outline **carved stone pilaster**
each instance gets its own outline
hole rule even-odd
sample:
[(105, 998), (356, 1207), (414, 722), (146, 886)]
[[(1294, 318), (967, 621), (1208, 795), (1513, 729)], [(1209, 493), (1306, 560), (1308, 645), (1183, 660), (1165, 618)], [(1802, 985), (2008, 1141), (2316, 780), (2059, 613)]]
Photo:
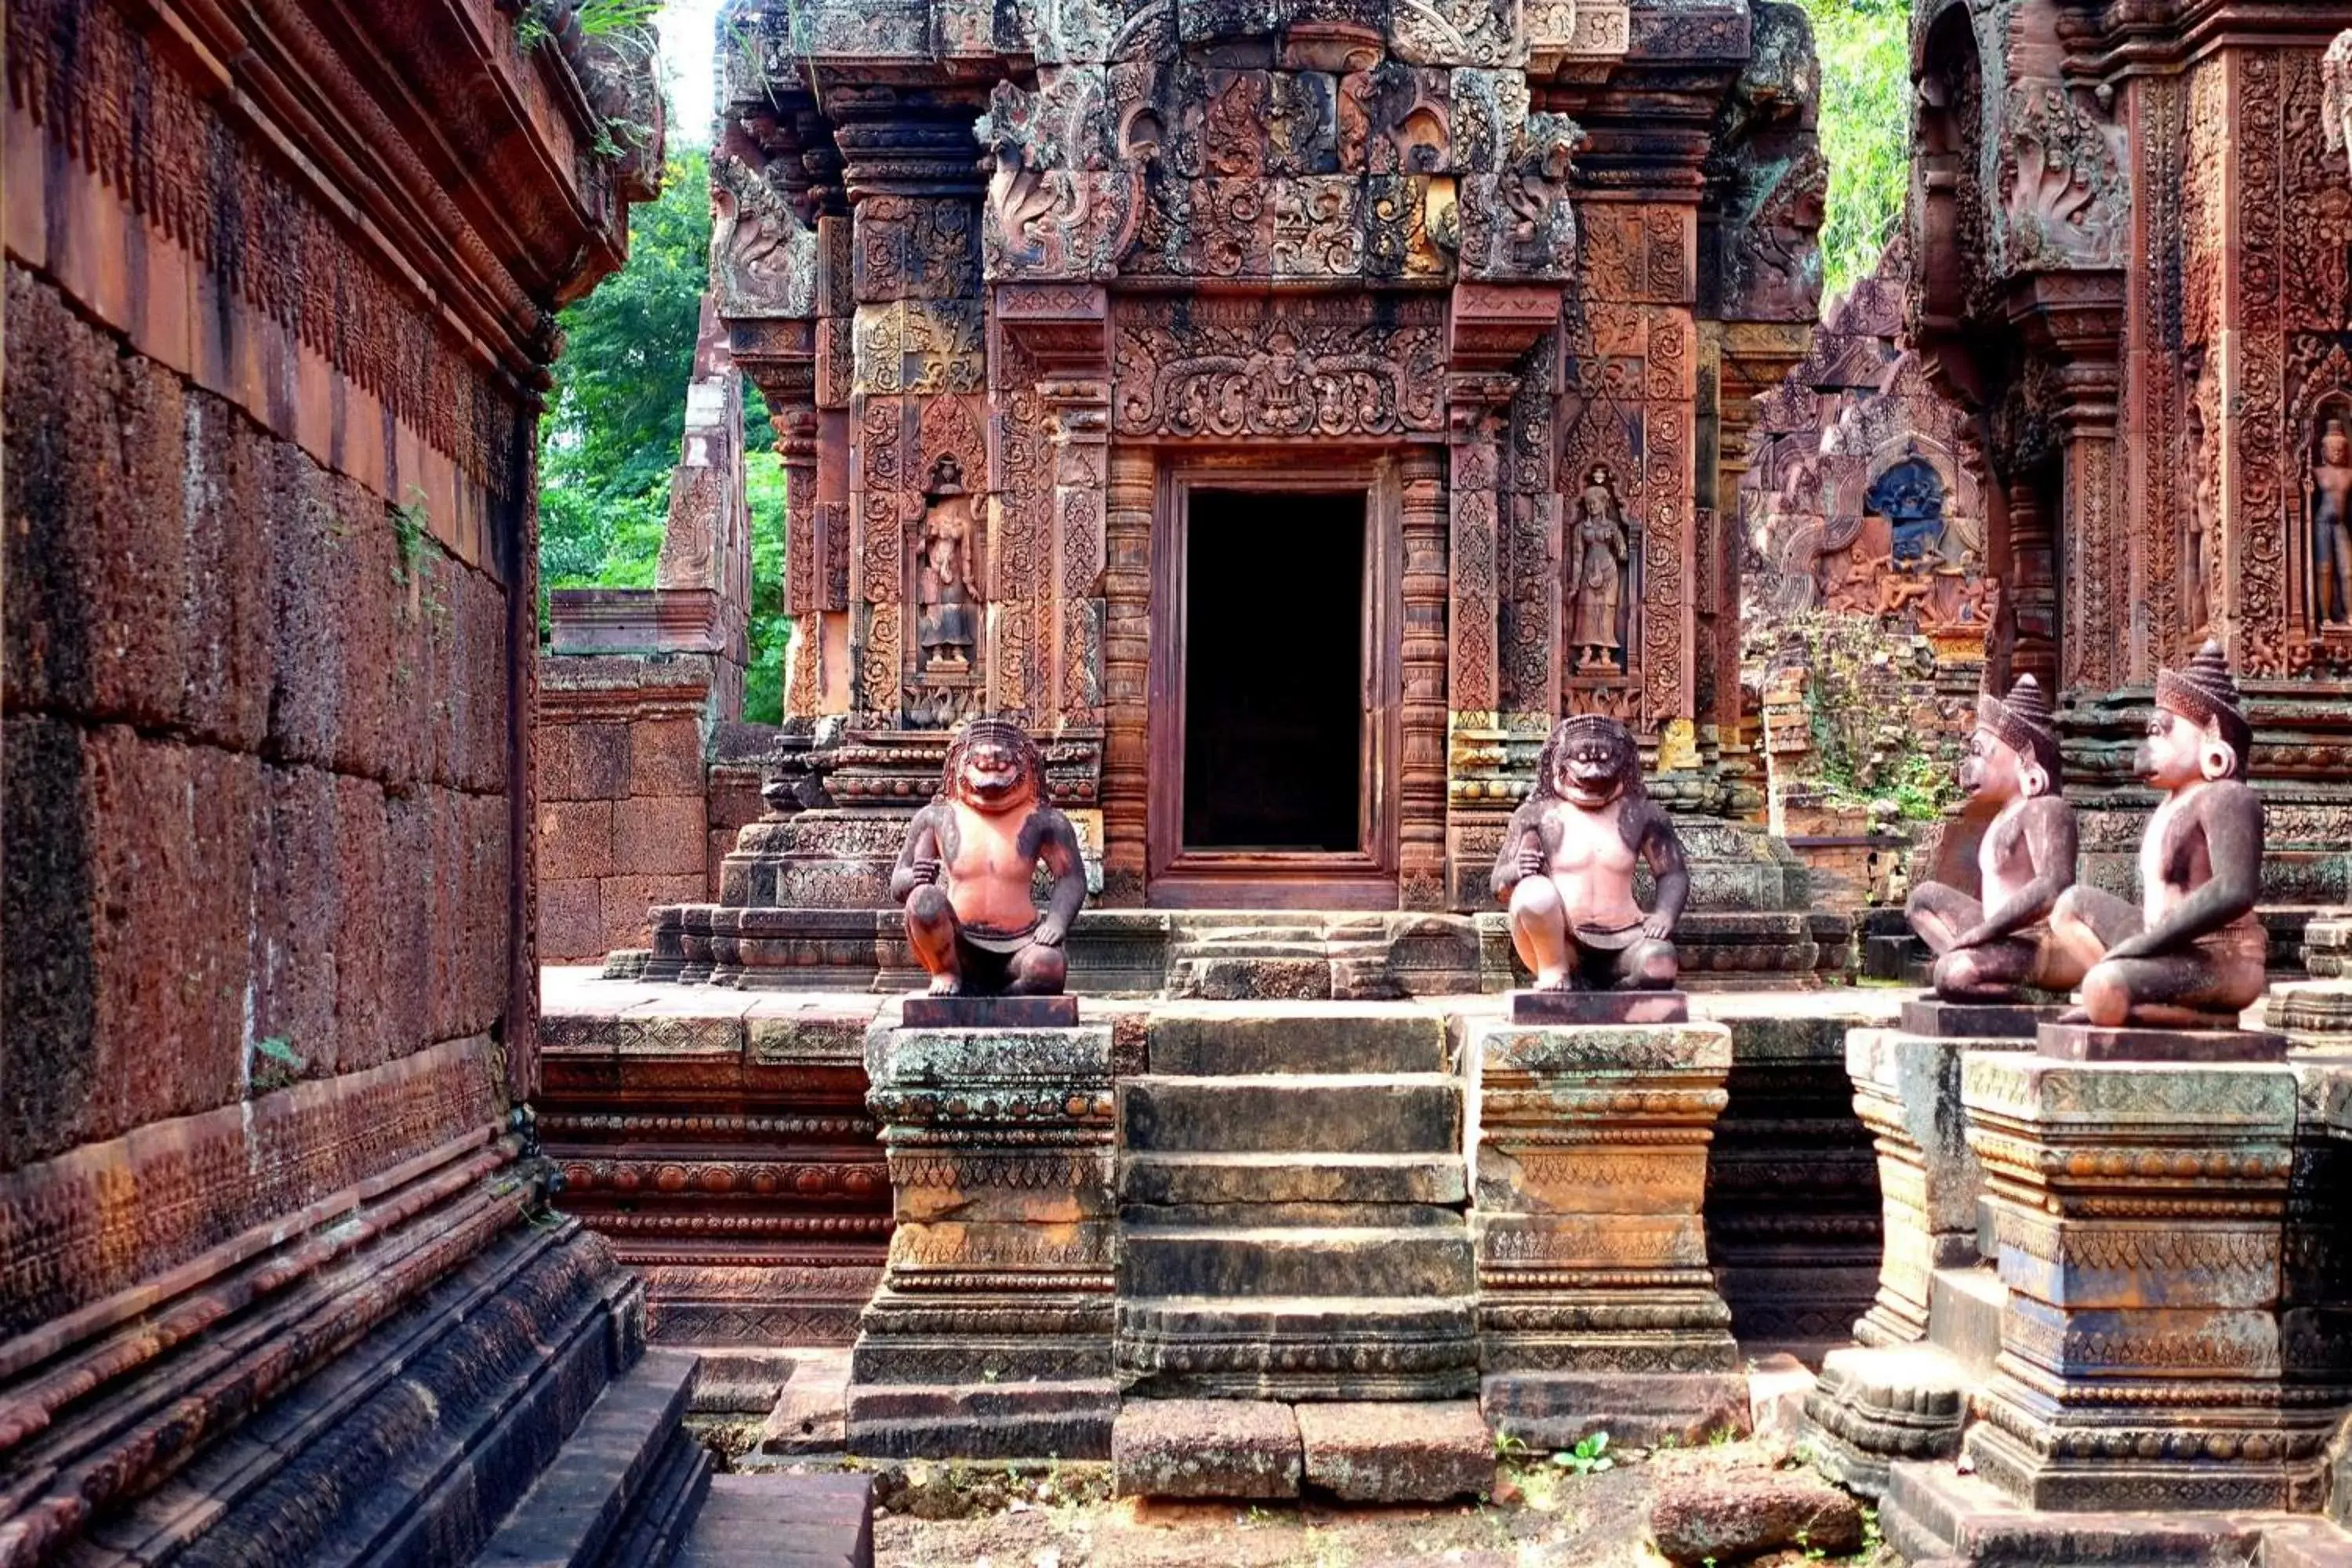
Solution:
[[(1108, 452), (1109, 475), (1107, 493), (1104, 649), (1105, 740), (1102, 786), (1104, 880), (1102, 904), (1112, 907), (1142, 905), (1145, 890), (1149, 761), (1151, 531), (1155, 466), (1149, 447), (1121, 447)], [(1440, 760), (1439, 858), (1442, 866), (1442, 763)], [(1442, 726), (1442, 666), (1438, 720)]]
[(2335, 1413), (2328, 1404), (2299, 1397), (2283, 1382), (2280, 1321), (2282, 1240), (2297, 1114), (2294, 1073), (2281, 1066), (2066, 1063), (2032, 1054), (1975, 1052), (1962, 1062), (1969, 1143), (1986, 1171), (2006, 1298), (1999, 1363), (1965, 1445), (1978, 1474), (2020, 1502), (2045, 1510), (2312, 1508), (2322, 1491), (2320, 1454)]
[[(2129, 679), (2132, 552), (2118, 507), (2117, 426), (2125, 317), (2121, 270), (2039, 273), (2012, 292), (2009, 311), (2030, 346), (2050, 356), (2049, 412), (2060, 450), (2063, 489), (2054, 537), (2063, 542), (2065, 559), (2051, 563), (2063, 586), (2063, 601), (2054, 605), (2063, 632), (2059, 671), (2063, 689), (2108, 689)], [(2029, 605), (2039, 616), (2041, 592), (2019, 561), (2018, 598), (2022, 639)], [(2017, 531), (2012, 511), (2012, 552), (2017, 550)]]
[[(828, 99), (852, 216), (849, 426), (856, 453), (850, 477), (851, 549), (849, 637), (852, 711), (869, 729), (946, 728), (979, 707), (986, 679), (984, 651), (977, 642), (958, 660), (927, 662), (919, 647), (925, 520), (947, 458), (964, 485), (988, 471), (980, 397), (985, 386), (978, 230), (981, 184), (969, 106), (887, 87), (841, 89)], [(959, 562), (968, 594), (985, 570), (976, 527), (968, 535)]]
[(1483, 1407), (1490, 1425), (1541, 1447), (1566, 1447), (1595, 1428), (1640, 1444), (1745, 1426), (1747, 1394), (1727, 1309), (1709, 1270), (1701, 1210), (1711, 1130), (1724, 1105), (1732, 1049), (1727, 1026), (1707, 1024), (1532, 1028), (1489, 1024), (1473, 1029), (1465, 1069), (1480, 1086), (1472, 1222), (1479, 1279)]
[(882, 1022), (867, 1037), (868, 1107), (882, 1126), (897, 1220), (883, 1282), (860, 1319), (848, 1400), (849, 1447), (861, 1455), (1106, 1458), (1118, 1394), (1110, 1374), (1115, 1235), (1111, 1032), (1108, 1026), (990, 1031), (896, 1028)]
[(1400, 905), (1407, 910), (1446, 909), (1448, 546), (1446, 495), (1438, 453), (1430, 446), (1413, 446), (1401, 458), (1401, 505), (1403, 544), (1400, 789)]
[(1498, 651), (1501, 531), (1497, 484), (1503, 412), (1517, 382), (1507, 375), (1455, 375), (1449, 383), (1450, 505), (1447, 703), (1449, 715), (1446, 845), (1448, 899), (1457, 907), (1475, 908), (1486, 901), (1482, 886), (1487, 840), (1507, 818), (1517, 793), (1504, 779), (1478, 776), (1501, 761)]

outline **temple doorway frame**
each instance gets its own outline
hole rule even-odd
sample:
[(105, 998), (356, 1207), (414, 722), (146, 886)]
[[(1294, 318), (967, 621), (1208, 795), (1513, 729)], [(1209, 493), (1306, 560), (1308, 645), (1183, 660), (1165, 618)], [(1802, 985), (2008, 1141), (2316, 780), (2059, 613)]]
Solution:
[[(1151, 536), (1150, 642), (1145, 903), (1160, 908), (1394, 909), (1398, 906), (1400, 821), (1397, 762), (1402, 746), (1402, 503), (1394, 449), (1285, 445), (1209, 451), (1160, 449), (1156, 466)], [(1195, 490), (1256, 493), (1360, 491), (1365, 497), (1363, 684), (1366, 705), (1359, 847), (1354, 851), (1246, 851), (1188, 848), (1182, 843), (1185, 662), (1192, 498)]]

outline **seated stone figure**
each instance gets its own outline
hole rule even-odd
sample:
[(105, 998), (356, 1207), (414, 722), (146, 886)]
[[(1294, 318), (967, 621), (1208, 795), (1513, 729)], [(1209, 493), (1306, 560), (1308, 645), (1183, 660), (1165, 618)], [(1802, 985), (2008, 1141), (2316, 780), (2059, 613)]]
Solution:
[[(908, 940), (930, 977), (931, 994), (1040, 995), (1062, 993), (1067, 972), (1063, 942), (1085, 900), (1086, 883), (1077, 837), (1067, 816), (1045, 800), (1042, 758), (1034, 742), (1019, 725), (998, 718), (972, 719), (949, 747), (940, 795), (913, 818), (891, 879), (891, 894), (904, 902)], [(1033, 871), (1042, 859), (1053, 879), (1047, 912), (1041, 921), (1032, 893)]]
[(2084, 966), (2080, 1016), (2092, 1025), (2227, 1028), (2264, 990), (2265, 934), (2253, 914), (2263, 850), (2263, 806), (2245, 778), (2252, 734), (2221, 649), (2209, 640), (2183, 669), (2158, 672), (2156, 711), (2135, 757), (2137, 772), (2163, 795), (2147, 828), (2140, 857), (2143, 908), (2087, 885), (2073, 888), (2061, 899), (2051, 920), (2055, 939)]
[[(1507, 900), (1514, 945), (1541, 990), (1667, 988), (1678, 974), (1674, 936), (1688, 889), (1688, 875), (1672, 822), (1644, 789), (1633, 736), (1613, 718), (1584, 714), (1559, 722), (1541, 752), (1535, 788), (1509, 822), (1493, 874), (1496, 896)], [(1656, 884), (1655, 909), (1645, 916), (1633, 899), (1636, 858), (1646, 858)]]
[(1937, 955), (1932, 973), (1933, 989), (1947, 1001), (2013, 1001), (2023, 985), (2070, 992), (2084, 975), (2074, 955), (2052, 939), (2047, 921), (2060, 897), (2074, 883), (2078, 837), (2073, 810), (2059, 795), (2062, 763), (2050, 703), (2033, 676), (2021, 677), (2005, 701), (1989, 692), (1979, 696), (1978, 722), (1960, 776), (1964, 790), (1998, 809), (1979, 847), (1981, 900), (1944, 883), (1926, 881), (1913, 892), (1906, 910), (1914, 930)]

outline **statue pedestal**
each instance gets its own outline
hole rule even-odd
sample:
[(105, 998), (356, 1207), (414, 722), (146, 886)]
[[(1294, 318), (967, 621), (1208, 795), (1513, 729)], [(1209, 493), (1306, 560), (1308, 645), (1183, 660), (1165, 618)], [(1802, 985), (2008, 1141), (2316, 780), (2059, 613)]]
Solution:
[(1901, 1026), (1908, 1034), (1930, 1038), (2032, 1040), (2040, 1025), (2055, 1022), (2069, 1007), (2064, 1002), (2041, 1003), (2015, 1002), (1953, 1002), (1931, 994), (1906, 1002), (1902, 1009)]
[(1580, 991), (1562, 992), (1519, 989), (1508, 993), (1507, 1016), (1513, 1025), (1543, 1026), (1644, 1024), (1681, 1024), (1688, 1021), (1688, 995), (1680, 990)]
[(2284, 1379), (2280, 1324), (2282, 1241), (2297, 1120), (2296, 1076), (2284, 1066), (2073, 1062), (2023, 1053), (1970, 1053), (1961, 1068), (1969, 1142), (1986, 1170), (2007, 1301), (2000, 1321), (2001, 1356), (1964, 1447), (1979, 1475), (2020, 1503), (2043, 1510), (2306, 1509), (2316, 1505), (2331, 1408), (2294, 1398)]
[(908, 995), (901, 1005), (901, 1024), (907, 1028), (987, 1030), (1076, 1027), (1079, 1020), (1078, 998), (1065, 994), (1049, 995)]
[(2284, 1061), (2289, 1041), (2284, 1034), (2231, 1027), (2204, 1028), (2108, 1027), (2081, 1023), (2049, 1023), (2040, 1026), (2038, 1049), (2042, 1055), (2063, 1060), (2089, 1063), (2276, 1063)]
[(1472, 1224), (1478, 1276), (1483, 1408), (1489, 1425), (1538, 1447), (1561, 1447), (1599, 1428), (1623, 1441), (1693, 1440), (1748, 1424), (1746, 1383), (1726, 1307), (1708, 1268), (1701, 1211), (1711, 1130), (1725, 1104), (1730, 1030), (1717, 1023), (1527, 1027), (1488, 1022), (1473, 1027), (1465, 1070), (1477, 1095)]
[[(1882, 1259), (1876, 1297), (1852, 1330), (1858, 1345), (1829, 1351), (1804, 1411), (1818, 1463), (1848, 1489), (1874, 1499), (1885, 1493), (1891, 1462), (1950, 1457), (1959, 1450), (1969, 1388), (1978, 1382), (1989, 1354), (1947, 1321), (1938, 1332), (1937, 1298), (1963, 1286), (1998, 1289), (1979, 1274), (1978, 1208), (1984, 1190), (1983, 1171), (1966, 1142), (1961, 1107), (1962, 1061), (1969, 1053), (2031, 1050), (2031, 1035), (2004, 1038), (1948, 1037), (1906, 1029), (1853, 1028), (1846, 1036), (1846, 1063), (1858, 1115), (1874, 1138), (1884, 1218)], [(1906, 1005), (1906, 1025), (2014, 1024), (2024, 1010), (1930, 1002)]]
[(853, 1453), (895, 1457), (1107, 1458), (1118, 1397), (1111, 1373), (1114, 1245), (1112, 1033), (1108, 1025), (1065, 1028), (935, 1029), (877, 1026), (867, 1037), (868, 1106), (882, 1126), (897, 1220), (883, 1282), (860, 1318), (848, 1399), (848, 1443)]

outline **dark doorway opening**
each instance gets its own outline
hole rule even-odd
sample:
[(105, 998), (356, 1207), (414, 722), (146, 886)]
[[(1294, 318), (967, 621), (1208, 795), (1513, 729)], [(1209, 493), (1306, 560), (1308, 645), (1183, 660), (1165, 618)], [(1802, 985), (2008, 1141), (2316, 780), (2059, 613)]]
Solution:
[(1366, 631), (1366, 493), (1192, 489), (1188, 500), (1184, 647), (1183, 849), (1353, 853), (1362, 847)]

